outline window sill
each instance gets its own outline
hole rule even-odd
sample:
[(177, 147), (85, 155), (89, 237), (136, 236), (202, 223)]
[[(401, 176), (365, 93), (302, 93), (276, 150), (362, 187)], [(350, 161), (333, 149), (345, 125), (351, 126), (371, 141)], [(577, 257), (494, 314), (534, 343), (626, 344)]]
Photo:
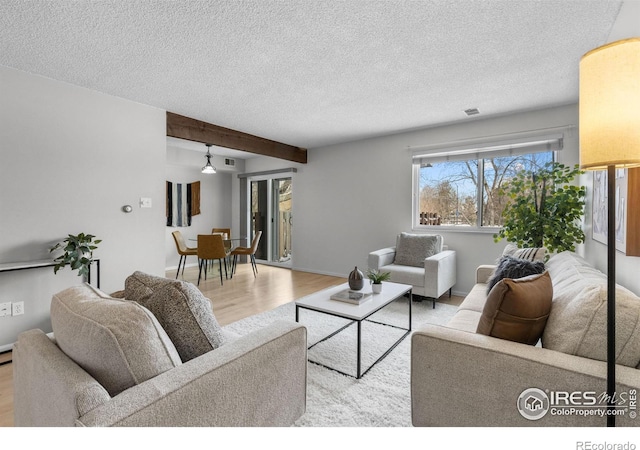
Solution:
[(421, 231), (426, 232), (434, 232), (459, 233), (489, 234), (497, 234), (501, 227), (487, 227), (483, 228), (473, 227), (447, 226), (428, 226), (424, 225), (418, 226), (414, 225), (412, 228), (412, 231), (417, 232)]

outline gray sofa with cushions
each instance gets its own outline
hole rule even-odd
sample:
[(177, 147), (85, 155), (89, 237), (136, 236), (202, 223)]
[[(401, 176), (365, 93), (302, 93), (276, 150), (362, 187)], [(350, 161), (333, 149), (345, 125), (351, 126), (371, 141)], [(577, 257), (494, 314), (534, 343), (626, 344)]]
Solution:
[(448, 291), (451, 295), (451, 288), (456, 282), (456, 252), (447, 248), (441, 235), (413, 234), (404, 232), (397, 236), (396, 245), (371, 252), (368, 256), (368, 268), (391, 273), (390, 281), (413, 286), (412, 294), (432, 298), (435, 306), (435, 300)]
[[(88, 285), (76, 286), (54, 295), (51, 307), (53, 338), (36, 329), (21, 333), (13, 349), (14, 421), (16, 426), (267, 426), (289, 426), (305, 412), (306, 404), (307, 343), (306, 329), (295, 322), (278, 322), (245, 336), (235, 336), (220, 329), (211, 310), (210, 303), (187, 283), (137, 273), (128, 279), (124, 295), (140, 296), (140, 302), (111, 297)], [(171, 340), (187, 340), (177, 347)], [(174, 301), (170, 309), (162, 298)], [(170, 318), (177, 315), (182, 315), (180, 322)], [(141, 303), (156, 309), (155, 314)], [(191, 334), (185, 331), (191, 324)]]
[[(599, 396), (606, 391), (606, 276), (591, 266), (582, 257), (570, 252), (563, 252), (550, 258), (545, 267), (554, 285), (550, 312), (540, 342), (535, 346), (476, 333), (487, 299), (487, 282), (495, 266), (482, 266), (477, 269), (476, 284), (460, 306), (456, 314), (446, 326), (424, 325), (413, 332), (411, 346), (411, 385), (412, 419), (414, 426), (606, 426), (606, 417), (552, 414), (551, 410), (537, 420), (530, 420), (521, 415), (517, 407), (519, 396), (528, 388), (537, 388), (545, 392), (594, 392)], [(631, 414), (630, 395), (640, 391), (640, 298), (625, 288), (617, 285), (616, 390), (621, 396), (620, 406), (627, 411), (616, 419), (617, 426), (639, 426), (640, 419)]]

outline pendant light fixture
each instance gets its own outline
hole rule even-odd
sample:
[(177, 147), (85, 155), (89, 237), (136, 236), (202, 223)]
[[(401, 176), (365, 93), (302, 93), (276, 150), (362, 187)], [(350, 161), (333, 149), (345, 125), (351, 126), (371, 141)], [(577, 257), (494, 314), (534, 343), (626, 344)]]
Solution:
[(205, 144), (207, 147), (207, 154), (205, 155), (207, 159), (207, 163), (206, 164), (202, 169), (202, 173), (209, 174), (217, 173), (216, 172), (216, 168), (211, 164), (210, 159), (211, 157), (210, 148), (213, 144)]

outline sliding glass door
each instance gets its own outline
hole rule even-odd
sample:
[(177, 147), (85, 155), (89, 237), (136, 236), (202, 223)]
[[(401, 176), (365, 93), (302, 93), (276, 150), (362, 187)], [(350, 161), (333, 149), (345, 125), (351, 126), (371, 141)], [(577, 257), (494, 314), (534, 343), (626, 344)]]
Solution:
[(258, 231), (262, 231), (262, 236), (255, 257), (262, 262), (290, 267), (292, 252), (292, 243), (291, 236), (293, 219), (292, 218), (292, 178), (281, 178), (250, 179), (250, 235), (254, 236)]

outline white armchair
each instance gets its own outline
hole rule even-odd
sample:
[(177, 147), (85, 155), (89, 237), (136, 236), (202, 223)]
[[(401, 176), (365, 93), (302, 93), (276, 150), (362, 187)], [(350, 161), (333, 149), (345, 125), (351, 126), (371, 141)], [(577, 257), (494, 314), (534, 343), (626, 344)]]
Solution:
[(451, 297), (451, 288), (456, 282), (456, 252), (444, 245), (442, 235), (437, 235), (400, 233), (397, 238), (396, 246), (370, 252), (368, 258), (369, 269), (375, 269), (392, 274), (389, 281), (413, 285), (413, 294), (433, 299), (433, 308), (435, 308), (435, 300), (448, 290)]

